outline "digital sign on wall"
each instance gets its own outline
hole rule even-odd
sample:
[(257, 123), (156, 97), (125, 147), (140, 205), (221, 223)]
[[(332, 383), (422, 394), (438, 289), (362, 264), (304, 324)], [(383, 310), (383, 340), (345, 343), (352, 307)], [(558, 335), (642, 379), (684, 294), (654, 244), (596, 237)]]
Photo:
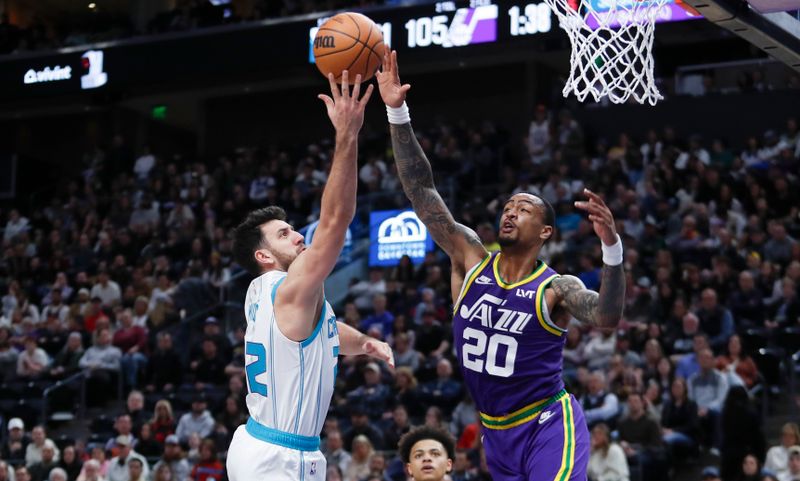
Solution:
[(415, 264), (422, 262), (427, 252), (432, 251), (435, 245), (425, 226), (412, 210), (391, 210), (389, 211), (374, 211), (370, 213), (370, 244), (369, 265), (374, 266), (395, 266), (403, 256), (408, 255)]

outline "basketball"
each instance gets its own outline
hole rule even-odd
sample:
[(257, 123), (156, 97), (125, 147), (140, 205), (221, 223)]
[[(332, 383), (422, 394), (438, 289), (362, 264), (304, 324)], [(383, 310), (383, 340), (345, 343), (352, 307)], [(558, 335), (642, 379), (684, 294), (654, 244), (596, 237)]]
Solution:
[(382, 62), (385, 46), (381, 29), (369, 18), (359, 13), (345, 12), (336, 15), (327, 20), (319, 29), (315, 37), (313, 51), (317, 66), (322, 74), (327, 77), (328, 73), (333, 73), (337, 84), (341, 81), (342, 70), (348, 70), (350, 82), (354, 81), (356, 75), (360, 74), (363, 81), (369, 80), (375, 73)]

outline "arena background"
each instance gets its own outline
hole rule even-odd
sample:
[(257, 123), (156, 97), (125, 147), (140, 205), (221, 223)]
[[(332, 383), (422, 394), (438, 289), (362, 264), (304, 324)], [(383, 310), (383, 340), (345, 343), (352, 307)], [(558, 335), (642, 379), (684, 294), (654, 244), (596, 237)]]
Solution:
[[(160, 458), (170, 459), (177, 479), (220, 479), (231, 431), (243, 420), (242, 301), (249, 279), (231, 260), (229, 232), (249, 209), (275, 202), (286, 207), (297, 229), (315, 221), (332, 147), (332, 128), (316, 95), (328, 86), (308, 57), (312, 29), (335, 10), (357, 9), (381, 24), (399, 53), (413, 124), (433, 165), (439, 189), (458, 220), (477, 229), (487, 246), (492, 246), (499, 201), (517, 189), (539, 191), (557, 207), (560, 236), (544, 250), (549, 264), (596, 287), (601, 264), (598, 241), (570, 205), (584, 185), (604, 194), (618, 221), (630, 275), (626, 313), (618, 331), (602, 333), (574, 324), (566, 352), (565, 378), (595, 423), (609, 424), (614, 443), (635, 445), (627, 460), (631, 479), (706, 479), (718, 467), (725, 481), (763, 478), (742, 473), (742, 461), (749, 452), (780, 481), (796, 479), (781, 462), (800, 437), (782, 436), (786, 423), (799, 421), (794, 383), (800, 351), (800, 263), (798, 193), (800, 74), (732, 33), (700, 18), (658, 24), (655, 43), (656, 77), (665, 99), (656, 106), (584, 104), (560, 96), (571, 46), (554, 18), (514, 21), (540, 4), (509, 1), (413, 3), (250, 1), (0, 1), (0, 225), (4, 230), (0, 276), (3, 310), (0, 319), (0, 460), (43, 480), (60, 463), (70, 479), (89, 479), (81, 466), (94, 456), (108, 480), (129, 479), (126, 470), (112, 469), (129, 432), (153, 474)], [(395, 452), (403, 404), (413, 424), (445, 425), (460, 442), (455, 480), (489, 479), (481, 460), (474, 410), (465, 395), (449, 340), (450, 305), (448, 260), (440, 250), (409, 242), (398, 247), (422, 258), (414, 268), (378, 253), (379, 224), (408, 206), (395, 175), (383, 104), (372, 99), (361, 136), (359, 205), (346, 252), (326, 288), (341, 320), (410, 349), (397, 355), (412, 370), (395, 375), (382, 366), (378, 385), (370, 384), (366, 359), (340, 360), (340, 383), (322, 439), (330, 465), (340, 465), (345, 480), (405, 479)], [(695, 331), (710, 336), (720, 377), (733, 386), (713, 400), (718, 424), (676, 414), (669, 387), (676, 370), (693, 380)], [(420, 24), (450, 23), (457, 8), (497, 8), (495, 41), (447, 49), (419, 32)], [(122, 348), (105, 370), (84, 370), (89, 358), (98, 354), (93, 331), (107, 323), (114, 332), (112, 344)], [(630, 421), (625, 397), (631, 392), (645, 392), (651, 424)], [(209, 411), (203, 422), (182, 418), (202, 396)], [(58, 447), (58, 461), (40, 463), (46, 438)], [(738, 361), (728, 357), (728, 339), (736, 333), (744, 352)], [(547, 121), (545, 139), (528, 133), (537, 114)], [(152, 418), (161, 399), (171, 403), (171, 419)], [(676, 446), (668, 430), (688, 433), (689, 446)], [(659, 377), (660, 358), (671, 359), (672, 372)], [(77, 331), (83, 348), (73, 351), (66, 339)], [(173, 349), (158, 348), (163, 332), (171, 334)], [(39, 368), (20, 360), (38, 357), (47, 365)], [(95, 86), (82, 88), (88, 74)], [(215, 444), (201, 450), (204, 437)]]

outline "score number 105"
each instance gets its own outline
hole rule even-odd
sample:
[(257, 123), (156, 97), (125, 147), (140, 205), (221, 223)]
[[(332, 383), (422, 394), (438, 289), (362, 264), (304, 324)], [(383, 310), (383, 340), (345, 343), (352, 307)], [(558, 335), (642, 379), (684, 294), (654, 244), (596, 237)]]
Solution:
[(508, 10), (510, 21), (510, 34), (513, 36), (526, 35), (549, 32), (552, 27), (551, 10), (549, 6), (544, 3), (538, 4), (526, 4), (523, 9), (518, 6), (513, 6)]

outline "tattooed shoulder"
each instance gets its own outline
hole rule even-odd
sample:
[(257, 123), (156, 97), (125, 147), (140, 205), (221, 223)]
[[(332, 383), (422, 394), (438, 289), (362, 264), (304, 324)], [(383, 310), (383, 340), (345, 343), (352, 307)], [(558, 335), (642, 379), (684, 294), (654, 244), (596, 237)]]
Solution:
[(557, 297), (556, 301), (570, 313), (574, 317), (580, 321), (595, 324), (597, 323), (597, 309), (599, 301), (599, 294), (594, 291), (588, 290), (580, 279), (571, 275), (564, 275), (553, 280), (550, 285)]

